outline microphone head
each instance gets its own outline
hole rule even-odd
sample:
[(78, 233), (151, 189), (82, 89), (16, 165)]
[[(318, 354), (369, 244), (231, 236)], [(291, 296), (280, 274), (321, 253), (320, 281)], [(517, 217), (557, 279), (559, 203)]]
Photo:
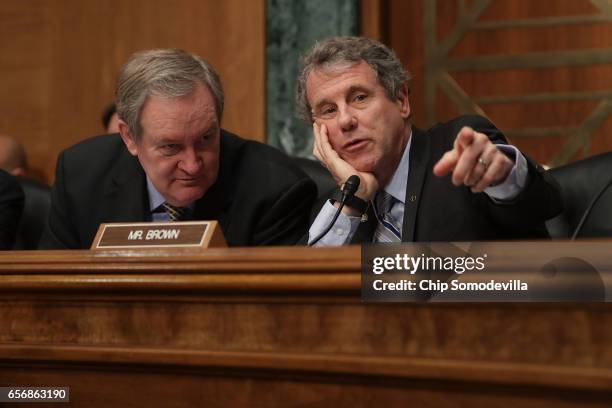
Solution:
[(351, 175), (347, 180), (345, 183), (342, 191), (347, 194), (351, 196), (355, 194), (356, 190), (357, 191), (360, 184), (360, 178), (356, 175)]

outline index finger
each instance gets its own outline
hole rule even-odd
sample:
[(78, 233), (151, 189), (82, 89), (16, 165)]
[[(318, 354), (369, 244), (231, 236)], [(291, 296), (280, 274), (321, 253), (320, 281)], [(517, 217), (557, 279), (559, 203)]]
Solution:
[(471, 127), (465, 126), (458, 133), (454, 143), (454, 148), (462, 150), (466, 149), (474, 142), (475, 132)]
[(456, 149), (452, 149), (454, 150), (447, 151), (442, 157), (435, 165), (433, 169), (433, 174), (439, 177), (442, 177), (452, 172), (456, 165), (459, 158), (459, 153)]

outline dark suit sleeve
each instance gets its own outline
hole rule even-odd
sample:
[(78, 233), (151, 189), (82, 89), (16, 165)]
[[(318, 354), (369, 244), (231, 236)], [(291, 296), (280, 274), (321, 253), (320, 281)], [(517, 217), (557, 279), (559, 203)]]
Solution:
[(0, 169), (0, 249), (12, 249), (15, 241), (17, 231), (23, 210), (24, 202), (24, 194), (17, 180), (9, 174)]
[(51, 195), (51, 208), (45, 229), (40, 240), (39, 249), (58, 249), (79, 248), (78, 235), (70, 217), (71, 211), (69, 207), (69, 202), (65, 187), (66, 179), (64, 164), (64, 153), (61, 153), (57, 160), (55, 181), (52, 188)]
[[(528, 172), (526, 184), (522, 191), (514, 199), (507, 201), (495, 201), (486, 196), (486, 208), (492, 218), (504, 229), (516, 232), (519, 237), (548, 237), (544, 223), (547, 220), (559, 214), (563, 208), (563, 202), (558, 183), (545, 172), (543, 168), (525, 154), (521, 152), (527, 160)], [(485, 118), (473, 116), (475, 117), (466, 117), (466, 125), (472, 127), (477, 131), (487, 134), (494, 144), (509, 144), (501, 131)]]
[(285, 245), (304, 244), (303, 237), (307, 232), (309, 225), (309, 216), (312, 204), (316, 196), (316, 186), (311, 179), (304, 177), (281, 191), (276, 200), (263, 214), (256, 224), (253, 233), (253, 245)]
[(563, 208), (563, 203), (559, 185), (544, 169), (525, 155), (528, 165), (527, 183), (519, 195), (510, 201), (498, 202), (489, 205), (489, 210), (493, 217), (507, 229), (524, 229), (524, 236), (544, 237), (548, 236), (544, 223), (547, 220), (559, 214)]

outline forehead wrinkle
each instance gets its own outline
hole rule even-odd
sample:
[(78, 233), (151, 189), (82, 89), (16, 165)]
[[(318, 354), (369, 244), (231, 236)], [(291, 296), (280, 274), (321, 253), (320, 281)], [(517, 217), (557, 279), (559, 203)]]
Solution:
[[(319, 89), (327, 89), (336, 84), (330, 81), (342, 74), (341, 72), (334, 73), (317, 70), (313, 70), (307, 81), (307, 88), (309, 83), (312, 90), (313, 98)], [(314, 101), (313, 108), (317, 108), (325, 104), (333, 102), (326, 96), (322, 99)], [(315, 82), (313, 85), (313, 81)]]
[[(155, 130), (151, 133), (161, 139), (162, 135), (169, 140), (177, 138), (180, 133), (186, 135), (196, 132), (200, 135), (218, 127), (218, 121), (213, 101), (211, 95), (206, 92), (202, 92), (202, 88), (196, 87), (193, 92), (185, 95), (175, 97), (169, 96), (157, 96), (146, 101), (146, 105), (155, 105), (156, 107), (152, 114), (149, 109), (149, 125)], [(196, 129), (199, 125), (203, 129)]]
[[(374, 90), (372, 84), (367, 81), (360, 72), (342, 71), (340, 72), (314, 72), (319, 78), (313, 78), (314, 81), (319, 82), (317, 85), (319, 89), (333, 88), (338, 86), (338, 82), (332, 81), (342, 75), (346, 76), (341, 82), (349, 82), (349, 89), (337, 88), (343, 98), (357, 92), (373, 92)], [(335, 102), (327, 97), (315, 102), (313, 109), (317, 109), (326, 104)], [(375, 82), (374, 87), (379, 83)], [(376, 81), (376, 77), (372, 79)]]

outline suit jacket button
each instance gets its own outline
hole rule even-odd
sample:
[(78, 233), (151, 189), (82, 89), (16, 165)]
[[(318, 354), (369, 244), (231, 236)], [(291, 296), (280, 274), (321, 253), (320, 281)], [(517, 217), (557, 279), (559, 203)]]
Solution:
[(409, 198), (410, 202), (415, 202), (417, 198), (417, 196), (415, 195), (411, 195)]

